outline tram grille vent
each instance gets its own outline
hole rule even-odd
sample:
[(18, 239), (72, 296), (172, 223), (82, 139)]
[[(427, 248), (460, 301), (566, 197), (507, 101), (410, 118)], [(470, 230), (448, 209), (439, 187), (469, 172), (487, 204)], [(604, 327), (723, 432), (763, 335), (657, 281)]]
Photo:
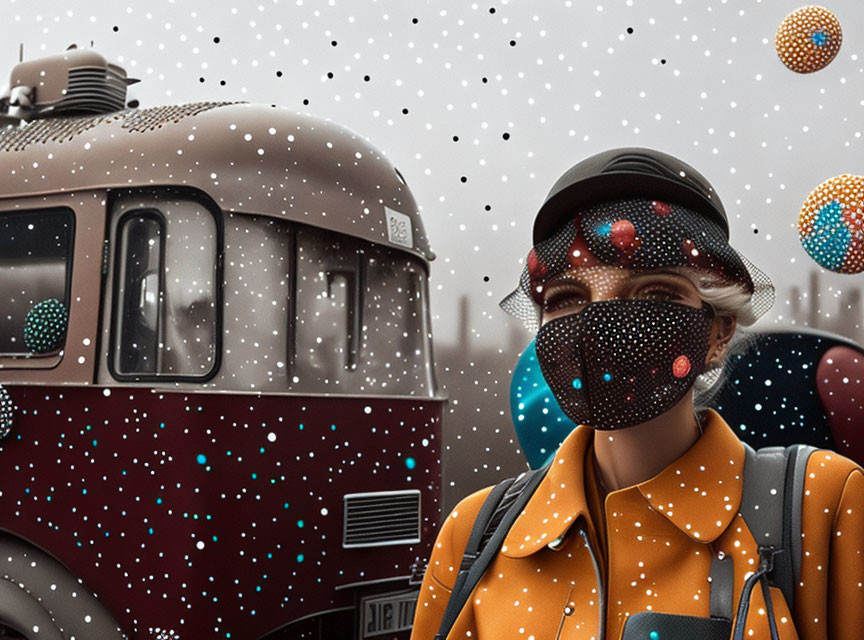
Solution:
[(420, 508), (421, 496), (419, 490), (404, 490), (348, 494), (344, 495), (343, 540), (343, 548), (368, 547), (419, 543), (420, 539), (421, 512)]
[(142, 133), (152, 131), (170, 123), (176, 123), (187, 117), (194, 116), (214, 108), (236, 104), (242, 104), (242, 102), (199, 102), (186, 104), (155, 107), (138, 110), (129, 115), (122, 124), (122, 128), (131, 132)]
[(53, 118), (30, 121), (20, 126), (8, 126), (0, 132), (0, 151), (6, 152), (15, 151), (22, 151), (32, 144), (54, 142), (58, 143), (69, 142), (77, 136), (96, 126), (101, 123), (111, 121), (114, 115), (107, 116), (96, 116)]

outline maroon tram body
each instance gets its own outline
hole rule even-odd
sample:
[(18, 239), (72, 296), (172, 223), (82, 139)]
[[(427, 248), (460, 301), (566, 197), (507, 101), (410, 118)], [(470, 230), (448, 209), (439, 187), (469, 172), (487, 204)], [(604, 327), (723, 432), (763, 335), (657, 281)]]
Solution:
[[(93, 52), (74, 50), (55, 58), (19, 64), (11, 83), (25, 93), (17, 117), (0, 135), (0, 385), (11, 402), (11, 432), (0, 443), (0, 556), (9, 555), (4, 577), (21, 588), (8, 599), (0, 598), (0, 623), (27, 638), (44, 637), (47, 624), (62, 637), (190, 638), (407, 637), (417, 591), (411, 564), (429, 555), (440, 511), (441, 419), (445, 402), (434, 376), (428, 297), (428, 268), (432, 255), (413, 197), (398, 171), (368, 142), (341, 126), (282, 109), (248, 104), (202, 103), (146, 109), (64, 106), (80, 73), (128, 84), (124, 73)], [(54, 300), (66, 311), (63, 319), (38, 317), (39, 303)], [(67, 91), (39, 91), (39, 77), (67, 84)]]

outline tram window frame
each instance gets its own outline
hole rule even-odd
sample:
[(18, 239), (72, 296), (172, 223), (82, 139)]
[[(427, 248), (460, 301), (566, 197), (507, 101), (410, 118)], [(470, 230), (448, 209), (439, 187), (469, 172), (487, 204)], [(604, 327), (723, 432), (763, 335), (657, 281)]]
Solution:
[[(297, 233), (293, 235), (292, 258), (287, 306), (286, 375), (287, 391), (297, 393), (326, 393), (333, 396), (364, 394), (406, 397), (433, 397), (438, 391), (434, 370), (434, 354), (430, 338), (431, 322), (428, 298), (428, 264), (413, 253), (332, 230), (294, 222)], [(322, 326), (331, 327), (331, 322), (337, 322), (345, 329), (329, 339), (332, 349), (343, 354), (340, 362), (330, 369), (317, 368), (308, 349), (328, 337), (318, 332)], [(339, 314), (318, 319), (309, 303), (320, 305), (323, 300), (331, 299), (338, 290), (336, 306), (345, 308)], [(415, 331), (406, 335), (401, 327), (403, 314), (414, 314)], [(327, 251), (319, 250), (334, 241), (345, 242), (347, 246)], [(335, 251), (344, 256), (330, 265), (324, 256)], [(370, 323), (377, 324), (376, 318), (383, 318), (388, 328), (373, 328)], [(388, 307), (389, 303), (408, 305), (401, 311)], [(309, 234), (305, 243), (297, 237), (304, 232)], [(319, 247), (303, 259), (304, 252), (313, 247)], [(410, 349), (402, 343), (403, 337), (409, 339)], [(377, 281), (383, 276), (387, 278), (385, 285)], [(397, 366), (404, 361), (405, 369)], [(303, 295), (299, 289), (308, 289)]]
[[(112, 277), (111, 320), (107, 365), (110, 375), (117, 381), (150, 382), (207, 382), (217, 374), (221, 366), (223, 318), (223, 289), (224, 223), (221, 210), (205, 198), (192, 193), (177, 193), (167, 189), (137, 193), (142, 198), (152, 199), (156, 206), (138, 206), (121, 211), (114, 226), (113, 241), (114, 263)], [(121, 235), (130, 216), (145, 214), (161, 216), (164, 224), (166, 214), (157, 207), (160, 202), (192, 202), (212, 217), (214, 227), (213, 284), (211, 304), (214, 310), (213, 319), (213, 339), (210, 345), (211, 368), (203, 373), (123, 373), (117, 369), (119, 318), (124, 301), (120, 299), (120, 282), (123, 241)], [(164, 254), (170, 232), (166, 224), (163, 234), (160, 261), (160, 298), (164, 298), (165, 286), (165, 261)]]
[[(0, 218), (33, 215), (43, 215), (47, 213), (64, 213), (67, 217), (68, 228), (67, 245), (65, 255), (65, 279), (62, 303), (67, 312), (67, 316), (70, 315), (71, 299), (71, 286), (74, 267), (74, 249), (76, 237), (76, 218), (75, 211), (67, 206), (56, 206), (35, 209), (17, 210), (9, 210), (0, 212)], [(55, 349), (41, 353), (27, 351), (15, 352), (6, 352), (0, 351), (0, 358), (12, 358), (17, 360), (55, 358), (59, 361), (62, 357), (68, 335), (68, 326), (62, 343)]]

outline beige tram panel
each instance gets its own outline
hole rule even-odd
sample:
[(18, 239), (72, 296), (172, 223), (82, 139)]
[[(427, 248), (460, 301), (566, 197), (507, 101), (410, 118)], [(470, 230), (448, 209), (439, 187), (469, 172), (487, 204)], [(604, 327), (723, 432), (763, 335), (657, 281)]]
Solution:
[[(280, 217), (361, 238), (414, 253), (425, 260), (434, 259), (415, 200), (394, 166), (374, 147), (357, 134), (341, 126), (280, 107), (240, 103), (197, 103), (182, 105), (127, 110), (94, 116), (34, 119), (21, 127), (11, 126), (0, 133), (0, 208), (4, 198), (72, 191), (141, 186), (192, 186), (208, 194), (222, 209)], [(410, 221), (410, 244), (388, 232), (388, 216)]]

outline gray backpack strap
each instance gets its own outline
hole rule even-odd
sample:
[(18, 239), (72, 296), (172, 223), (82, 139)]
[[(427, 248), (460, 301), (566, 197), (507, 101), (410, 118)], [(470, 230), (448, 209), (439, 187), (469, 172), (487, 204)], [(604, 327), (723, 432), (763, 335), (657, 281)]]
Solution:
[(510, 479), (501, 482), (487, 497), (473, 526), (455, 585), (449, 599), (435, 640), (445, 640), (459, 614), (482, 576), (497, 553), (512, 525), (520, 514), (550, 467), (550, 463), (541, 468), (524, 472), (514, 480)]
[[(741, 634), (752, 590), (759, 580), (769, 611), (772, 637), (776, 637), (776, 627), (769, 595), (769, 583), (781, 589), (791, 614), (794, 607), (794, 587), (800, 579), (801, 549), (801, 521), (803, 490), (807, 462), (815, 447), (797, 444), (786, 447), (764, 447), (756, 451), (746, 443), (742, 443), (745, 449), (745, 457), (742, 498), (740, 512), (759, 547), (760, 569), (749, 578), (739, 601), (738, 620), (733, 638)], [(711, 617), (725, 617), (724, 610), (731, 617), (732, 592), (734, 579), (729, 567), (724, 566), (729, 560), (728, 556), (722, 560), (715, 556), (711, 562)]]
[[(791, 502), (789, 509), (791, 510), (790, 529), (790, 549), (791, 553), (793, 586), (800, 584), (802, 552), (802, 507), (807, 464), (811, 454), (816, 451), (817, 447), (802, 444), (790, 446), (789, 476), (787, 480), (787, 497)], [(794, 590), (790, 587), (787, 597), (790, 613), (794, 613)]]
[(734, 568), (731, 556), (727, 555), (721, 558), (715, 553), (712, 557), (710, 572), (710, 618), (727, 618), (731, 624), (733, 607)]

